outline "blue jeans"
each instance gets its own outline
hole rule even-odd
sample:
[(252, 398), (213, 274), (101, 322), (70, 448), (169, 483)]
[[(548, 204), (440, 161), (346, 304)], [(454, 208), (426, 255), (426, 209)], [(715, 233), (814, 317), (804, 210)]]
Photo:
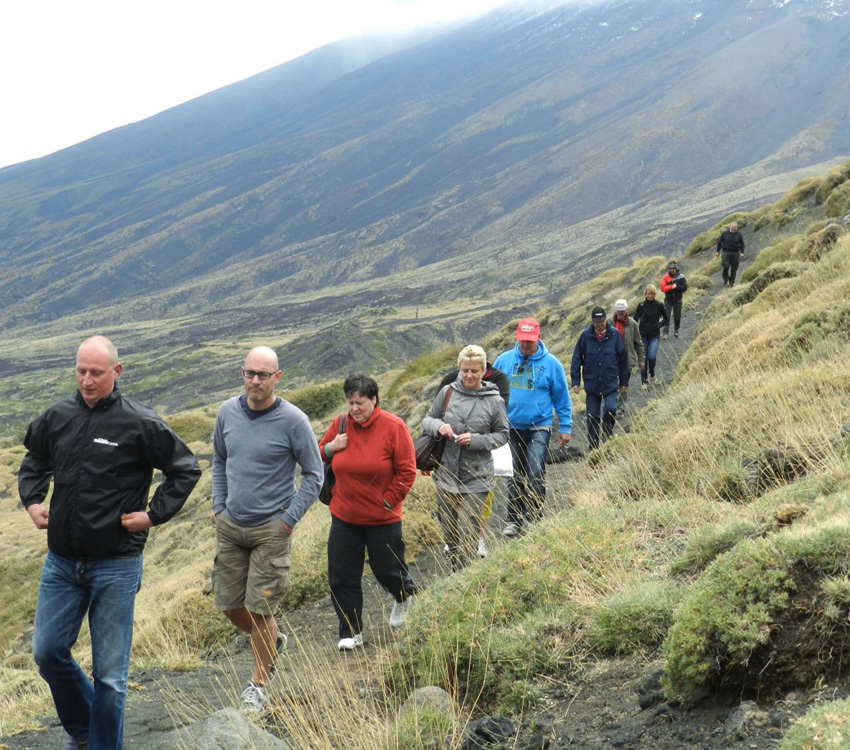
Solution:
[(598, 448), (600, 441), (600, 432), (599, 428), (601, 420), (605, 440), (612, 436), (615, 423), (618, 399), (618, 390), (607, 394), (600, 394), (586, 393), (586, 409), (588, 442), (591, 450)]
[(655, 372), (660, 336), (647, 337), (641, 336), (645, 354), (645, 359), (646, 363), (644, 368), (641, 372), (642, 382), (646, 383), (648, 378), (655, 377)]
[[(74, 559), (48, 552), (43, 566), (38, 596), (33, 639), (33, 656), (42, 677), (49, 685), (59, 719), (68, 734), (78, 740), (88, 740), (87, 750), (121, 750), (123, 734), (123, 721), (132, 634), (135, 596), (141, 586), (142, 556), (93, 559)], [(87, 612), (91, 636), (93, 683), (70, 653)]]
[(545, 474), (550, 434), (548, 430), (515, 429), (511, 428), (509, 432), (509, 440), (512, 456), (514, 474), (509, 483), (508, 514), (508, 521), (520, 526), (525, 522), (532, 522), (538, 520), (542, 514), (542, 509), (546, 494)]

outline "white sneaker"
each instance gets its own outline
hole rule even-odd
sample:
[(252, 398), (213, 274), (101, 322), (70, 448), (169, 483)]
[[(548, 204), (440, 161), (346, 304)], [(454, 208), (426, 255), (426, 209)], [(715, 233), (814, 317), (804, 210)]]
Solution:
[(445, 544), (443, 548), (443, 554), (447, 556), (450, 554), (450, 548), (448, 544)]
[(391, 628), (396, 629), (403, 626), (409, 613), (412, 603), (412, 599), (410, 597), (402, 602), (394, 602), (388, 621)]
[(265, 707), (266, 703), (266, 699), (264, 691), (262, 687), (252, 682), (250, 682), (242, 694), (242, 710), (248, 712), (261, 712)]
[(484, 537), (480, 537), (478, 542), (477, 553), (479, 558), (486, 558), (488, 554), (488, 551), (486, 547)]
[(347, 651), (354, 650), (355, 648), (363, 645), (363, 637), (361, 632), (351, 637), (340, 639), (338, 643), (338, 650), (343, 651)]
[(514, 523), (507, 523), (503, 529), (502, 534), (507, 537), (514, 537), (518, 535), (520, 531), (520, 527)]

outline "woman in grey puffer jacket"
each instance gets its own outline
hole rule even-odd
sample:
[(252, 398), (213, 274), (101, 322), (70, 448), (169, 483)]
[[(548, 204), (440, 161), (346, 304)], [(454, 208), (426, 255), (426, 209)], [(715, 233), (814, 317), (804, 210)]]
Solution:
[[(482, 524), (482, 514), (487, 496), (494, 486), (492, 450), (505, 444), (508, 439), (508, 424), (504, 403), (495, 384), (482, 382), (486, 366), (486, 354), (480, 346), (472, 345), (462, 348), (458, 358), (459, 375), (457, 380), (439, 391), (422, 422), (423, 432), (447, 440), (439, 468), (433, 473), (438, 495), (438, 515), (453, 567), (458, 568), (466, 565), (474, 558)], [(442, 411), (448, 388), (452, 389), (443, 415)]]

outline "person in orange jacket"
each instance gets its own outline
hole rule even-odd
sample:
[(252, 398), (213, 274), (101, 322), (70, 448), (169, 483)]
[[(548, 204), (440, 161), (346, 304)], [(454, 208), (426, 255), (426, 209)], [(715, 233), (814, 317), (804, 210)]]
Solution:
[(662, 338), (666, 340), (669, 336), (669, 325), (671, 314), (674, 322), (674, 336), (678, 338), (681, 321), (682, 299), (684, 294), (687, 290), (687, 281), (685, 277), (680, 271), (678, 263), (673, 259), (668, 265), (667, 273), (662, 278), (659, 285), (661, 291), (665, 293), (664, 307), (667, 314), (667, 322), (662, 332)]

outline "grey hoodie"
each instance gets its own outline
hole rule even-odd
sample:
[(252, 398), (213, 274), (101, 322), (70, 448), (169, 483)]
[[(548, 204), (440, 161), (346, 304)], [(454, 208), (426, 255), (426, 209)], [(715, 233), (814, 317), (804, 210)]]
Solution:
[(456, 435), (471, 432), (471, 441), (469, 447), (459, 446), (455, 441), (448, 441), (444, 449), (441, 465), (433, 475), (438, 489), (454, 493), (478, 493), (491, 491), (494, 486), (493, 462), (491, 451), (505, 444), (508, 439), (508, 422), (503, 401), (495, 384), (484, 382), (479, 390), (473, 391), (466, 388), (459, 379), (452, 384), (453, 392), (449, 400), (445, 416), (440, 418), (447, 386), (439, 391), (422, 422), (422, 431), (436, 437), (439, 428), (444, 422), (450, 424)]

